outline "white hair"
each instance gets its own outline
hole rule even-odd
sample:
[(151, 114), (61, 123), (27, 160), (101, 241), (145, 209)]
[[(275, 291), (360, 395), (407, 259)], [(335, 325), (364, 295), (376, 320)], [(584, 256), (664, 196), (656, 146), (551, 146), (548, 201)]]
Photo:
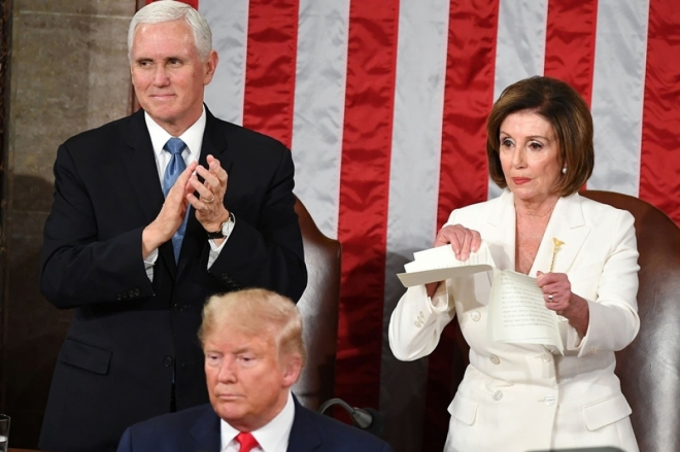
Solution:
[(188, 4), (173, 0), (164, 0), (160, 1), (155, 1), (138, 10), (131, 21), (128, 33), (128, 56), (131, 61), (132, 50), (135, 32), (137, 27), (142, 24), (154, 24), (167, 22), (184, 19), (189, 26), (192, 32), (196, 49), (202, 61), (207, 61), (208, 56), (212, 48), (212, 34), (209, 25), (203, 16), (195, 9)]

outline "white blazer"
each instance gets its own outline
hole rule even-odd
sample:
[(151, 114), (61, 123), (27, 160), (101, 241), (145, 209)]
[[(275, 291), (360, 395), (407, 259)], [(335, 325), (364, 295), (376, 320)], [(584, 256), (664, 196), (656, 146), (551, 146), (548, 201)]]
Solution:
[[(542, 345), (509, 344), (490, 341), (487, 337), (487, 308), (491, 283), (491, 272), (447, 280), (430, 300), (423, 285), (409, 288), (392, 314), (389, 326), (390, 348), (398, 359), (408, 361), (428, 355), (434, 350), (444, 327), (456, 316), (464, 336), (470, 347), (470, 364), (449, 408), (451, 418), (445, 451), (449, 452), (512, 451), (523, 452), (542, 449), (605, 446), (619, 447), (628, 452), (637, 452), (638, 448), (629, 418), (631, 409), (621, 392), (619, 380), (615, 375), (615, 351), (623, 349), (636, 337), (639, 327), (636, 298), (638, 286), (638, 256), (633, 217), (630, 213), (575, 195), (558, 199), (529, 275), (535, 277), (538, 271), (548, 272), (552, 258), (554, 237), (564, 242), (556, 254), (553, 271), (567, 274), (574, 293), (587, 300), (589, 309), (589, 326), (584, 338), (560, 316), (560, 329), (565, 347), (565, 357)], [(515, 270), (515, 213), (513, 195), (506, 189), (500, 198), (452, 211), (447, 224), (460, 224), (480, 232), (482, 239), (487, 242), (497, 267)]]

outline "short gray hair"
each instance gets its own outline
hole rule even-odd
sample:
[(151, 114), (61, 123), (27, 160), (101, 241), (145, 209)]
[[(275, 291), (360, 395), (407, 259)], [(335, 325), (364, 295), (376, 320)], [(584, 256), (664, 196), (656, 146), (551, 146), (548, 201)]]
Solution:
[(174, 21), (184, 19), (191, 29), (197, 51), (202, 61), (207, 61), (208, 56), (212, 48), (212, 35), (210, 27), (205, 18), (195, 9), (188, 4), (173, 0), (164, 0), (160, 1), (155, 1), (141, 8), (133, 17), (131, 21), (128, 33), (128, 56), (131, 61), (132, 57), (132, 49), (135, 32), (137, 27), (142, 24), (154, 24)]

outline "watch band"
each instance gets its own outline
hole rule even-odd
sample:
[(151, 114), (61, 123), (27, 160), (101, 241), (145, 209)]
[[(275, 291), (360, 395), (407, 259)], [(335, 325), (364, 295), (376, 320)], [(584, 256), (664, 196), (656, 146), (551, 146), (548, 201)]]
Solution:
[(220, 226), (219, 230), (214, 232), (206, 231), (206, 233), (209, 239), (219, 239), (227, 237), (230, 233), (232, 228), (230, 226), (235, 223), (235, 218), (232, 212), (229, 212), (229, 218), (224, 222)]

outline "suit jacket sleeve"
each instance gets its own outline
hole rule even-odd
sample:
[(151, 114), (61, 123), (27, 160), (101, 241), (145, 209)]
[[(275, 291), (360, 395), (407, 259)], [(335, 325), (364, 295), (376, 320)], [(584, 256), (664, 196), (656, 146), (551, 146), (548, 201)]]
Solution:
[(118, 445), (117, 452), (132, 452), (133, 448), (132, 446), (131, 427), (128, 427), (125, 431)]
[[(615, 211), (616, 219), (606, 231), (611, 241), (611, 245), (603, 265), (597, 285), (596, 296), (593, 300), (586, 297), (589, 310), (589, 327), (582, 341), (575, 329), (569, 328), (567, 349), (580, 349), (579, 357), (589, 352), (604, 351), (618, 351), (630, 344), (636, 336), (640, 327), (640, 320), (637, 311), (638, 271), (639, 270), (637, 245), (633, 217), (628, 211)], [(574, 287), (581, 277), (586, 278), (598, 275), (596, 265), (576, 269), (578, 273), (568, 275)], [(578, 288), (571, 289), (578, 294)]]
[[(59, 148), (54, 168), (55, 180), (55, 191), (53, 207), (45, 225), (41, 262), (40, 287), (47, 299), (58, 308), (70, 308), (92, 303), (126, 301), (131, 298), (145, 297), (153, 294), (152, 285), (146, 275), (142, 258), (141, 237), (144, 226), (143, 218), (136, 224), (124, 222), (102, 226), (93, 200), (79, 171), (84, 169), (76, 165), (67, 143)], [(111, 206), (96, 206), (100, 209), (107, 209)], [(114, 190), (114, 186), (107, 189)], [(97, 168), (92, 171), (102, 170)]]
[[(226, 207), (235, 213), (236, 224), (228, 240), (208, 272), (225, 282), (227, 290), (242, 287), (263, 287), (285, 295), (296, 301), (301, 297), (307, 282), (307, 275), (298, 217), (294, 210), (296, 200), (293, 194), (294, 182), (294, 167), (290, 152), (278, 142), (280, 149), (278, 162), (260, 202), (257, 215), (240, 215), (238, 208), (230, 206), (229, 181), (227, 186)], [(204, 258), (200, 261), (205, 262), (210, 247), (206, 244)]]

